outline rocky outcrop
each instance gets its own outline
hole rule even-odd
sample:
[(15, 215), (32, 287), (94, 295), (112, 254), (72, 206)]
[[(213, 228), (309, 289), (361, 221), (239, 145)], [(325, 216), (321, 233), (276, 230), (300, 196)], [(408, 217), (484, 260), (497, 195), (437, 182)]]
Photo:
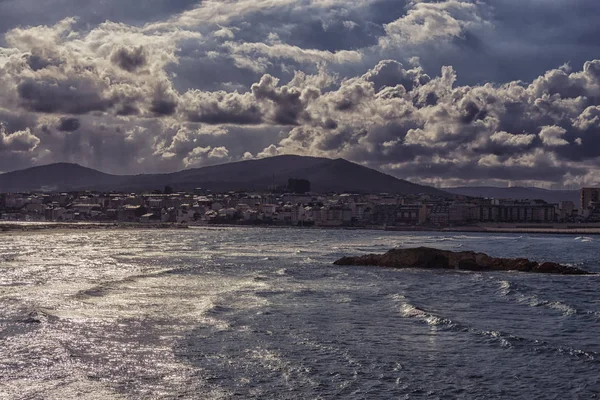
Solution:
[(469, 251), (455, 252), (424, 247), (404, 249), (393, 249), (382, 255), (372, 254), (353, 257), (344, 257), (334, 262), (335, 265), (348, 265), (379, 266), (395, 268), (452, 269), (474, 271), (516, 271), (538, 273), (544, 273), (578, 275), (591, 274), (576, 267), (566, 266), (551, 262), (540, 263), (523, 258), (497, 258), (491, 257), (486, 254)]

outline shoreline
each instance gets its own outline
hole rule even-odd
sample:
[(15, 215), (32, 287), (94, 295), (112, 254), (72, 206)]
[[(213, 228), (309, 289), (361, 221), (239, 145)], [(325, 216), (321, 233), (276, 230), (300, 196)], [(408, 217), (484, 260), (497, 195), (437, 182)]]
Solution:
[(264, 225), (211, 224), (191, 225), (171, 223), (158, 223), (146, 224), (131, 222), (76, 222), (72, 223), (52, 222), (8, 222), (0, 222), (0, 235), (14, 233), (39, 233), (61, 231), (118, 230), (150, 230), (161, 229), (170, 230), (207, 228), (211, 229), (220, 228), (242, 228), (297, 229), (309, 230), (313, 229), (326, 230), (363, 230), (397, 232), (408, 232), (412, 233), (419, 232), (462, 233), (495, 233), (518, 234), (539, 234), (590, 235), (600, 235), (600, 226), (584, 226), (580, 228), (569, 225), (564, 226), (548, 225), (537, 227), (533, 226), (505, 225), (476, 225), (439, 228), (431, 227), (387, 227), (389, 228), (371, 226), (365, 227), (319, 226)]
[(103, 230), (125, 230), (148, 229), (187, 229), (188, 225), (171, 224), (165, 223), (149, 224), (112, 222), (108, 223), (98, 222), (77, 222), (73, 223), (51, 222), (0, 222), (0, 235), (5, 234), (18, 233), (38, 233), (62, 231), (80, 231)]
[(563, 235), (600, 235), (600, 225), (596, 226), (589, 226), (575, 227), (572, 225), (567, 225), (563, 226), (559, 225), (546, 225), (538, 227), (529, 225), (530, 226), (508, 225), (485, 225), (467, 226), (447, 228), (441, 229), (442, 232), (471, 233), (501, 233), (524, 234), (540, 234)]

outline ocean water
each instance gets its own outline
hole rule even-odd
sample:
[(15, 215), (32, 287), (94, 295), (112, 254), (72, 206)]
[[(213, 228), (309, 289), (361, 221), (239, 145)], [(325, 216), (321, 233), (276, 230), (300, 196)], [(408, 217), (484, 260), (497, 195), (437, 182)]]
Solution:
[(0, 242), (0, 399), (324, 399), (335, 398), (362, 399), (591, 399), (600, 397), (600, 276), (560, 276), (517, 273), (399, 270), (371, 267), (337, 267), (331, 263), (341, 256), (385, 251), (391, 247), (430, 246), (446, 249), (483, 251), (493, 256), (518, 257), (561, 262), (600, 272), (600, 237), (538, 235), (421, 233), (328, 230), (194, 228), (186, 230), (82, 231), (2, 234)]

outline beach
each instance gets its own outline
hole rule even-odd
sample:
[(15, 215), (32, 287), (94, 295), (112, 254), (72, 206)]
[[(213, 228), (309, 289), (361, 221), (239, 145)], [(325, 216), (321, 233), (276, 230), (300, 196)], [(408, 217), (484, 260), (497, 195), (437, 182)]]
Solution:
[(409, 232), (488, 233), (552, 234), (583, 235), (600, 235), (600, 224), (480, 224), (444, 227), (420, 226), (408, 226), (386, 227), (377, 226), (357, 227), (344, 227), (302, 226), (280, 225), (214, 224), (192, 225), (171, 223), (104, 222), (1, 222), (0, 227), (0, 235), (23, 232), (31, 233), (53, 231), (104, 230), (133, 230), (162, 229), (243, 228), (283, 229), (320, 230), (364, 230)]

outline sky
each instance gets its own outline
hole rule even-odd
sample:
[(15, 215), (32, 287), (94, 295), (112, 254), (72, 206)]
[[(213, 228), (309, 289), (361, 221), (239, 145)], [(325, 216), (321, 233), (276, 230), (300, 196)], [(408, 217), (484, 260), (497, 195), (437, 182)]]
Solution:
[(164, 172), (284, 154), (294, 154), (347, 159), (414, 182), (442, 187), (465, 185), (529, 185), (550, 188), (571, 188), (600, 184), (600, 6), (599, 0), (141, 0), (0, 0), (0, 172), (57, 162), (72, 162), (116, 174)]

